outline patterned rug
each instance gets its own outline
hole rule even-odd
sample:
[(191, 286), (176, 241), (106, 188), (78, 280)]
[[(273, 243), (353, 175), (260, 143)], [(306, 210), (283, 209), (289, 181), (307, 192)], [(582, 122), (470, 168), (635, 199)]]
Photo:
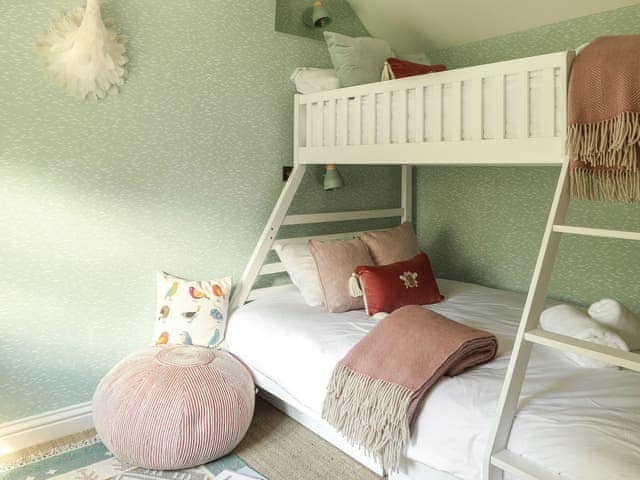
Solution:
[(5, 480), (254, 480), (267, 480), (262, 476), (252, 469), (236, 455), (231, 454), (206, 465), (194, 468), (177, 471), (161, 471), (144, 469), (125, 464), (121, 462), (111, 454), (101, 442), (58, 454), (33, 463), (28, 464), (0, 474), (0, 479)]

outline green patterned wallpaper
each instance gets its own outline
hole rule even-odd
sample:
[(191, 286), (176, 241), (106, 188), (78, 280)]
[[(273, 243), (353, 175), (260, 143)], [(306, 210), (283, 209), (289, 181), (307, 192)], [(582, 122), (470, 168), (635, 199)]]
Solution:
[[(535, 263), (559, 169), (550, 167), (532, 168), (500, 167), (439, 168), (423, 167), (417, 172), (417, 229), (421, 244), (431, 255), (435, 270), (440, 276), (520, 291), (527, 291)], [(640, 312), (640, 248), (636, 242), (564, 237), (551, 285), (551, 296), (561, 299), (586, 304), (607, 296), (617, 298)], [(612, 11), (430, 53), (432, 60), (455, 68), (575, 48), (595, 37), (606, 34), (640, 33), (640, 4)], [(572, 202), (568, 223), (640, 231), (640, 205), (608, 204), (593, 202)]]
[(311, 28), (304, 23), (302, 18), (304, 13), (312, 4), (312, 0), (276, 0), (276, 11), (275, 26), (276, 30), (280, 32), (312, 38), (317, 40), (324, 41), (323, 34), (324, 31), (331, 31), (340, 33), (351, 36), (367, 36), (369, 35), (366, 29), (347, 1), (348, 0), (323, 0), (323, 4), (329, 13), (332, 20), (331, 23), (324, 28)]
[[(185, 277), (202, 278), (231, 274), (238, 279), (283, 185), (279, 168), (292, 162), (292, 106), (294, 89), (287, 79), (295, 67), (305, 65), (328, 66), (329, 60), (322, 43), (274, 32), (275, 1), (199, 0), (184, 2), (141, 0), (110, 0), (103, 9), (130, 39), (130, 76), (120, 95), (101, 102), (80, 102), (67, 96), (47, 79), (35, 58), (35, 41), (57, 10), (82, 4), (82, 0), (3, 0), (0, 4), (0, 231), (0, 422), (89, 400), (97, 381), (118, 360), (151, 338), (155, 311), (155, 270), (162, 269)], [(296, 210), (319, 211), (398, 206), (398, 168), (342, 169), (348, 187), (329, 193), (322, 191), (319, 168), (306, 177), (303, 195), (296, 199)]]

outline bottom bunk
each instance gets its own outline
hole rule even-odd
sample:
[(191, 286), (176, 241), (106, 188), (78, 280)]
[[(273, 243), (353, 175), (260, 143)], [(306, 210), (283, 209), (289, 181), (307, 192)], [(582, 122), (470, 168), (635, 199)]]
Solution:
[[(640, 376), (631, 371), (612, 368), (592, 369), (580, 368), (556, 350), (534, 347), (520, 406), (509, 442), (509, 450), (567, 478), (589, 480), (637, 478), (640, 467)], [(496, 360), (452, 378), (445, 377), (428, 393), (417, 416), (401, 474), (390, 478), (475, 480), (482, 477), (483, 461), (516, 331), (521, 317), (525, 295), (459, 282), (438, 280), (446, 301), (429, 307), (453, 320), (494, 333), (499, 339), (500, 348)], [(305, 304), (297, 289), (291, 286), (280, 289), (278, 296), (260, 298), (238, 309), (231, 317), (227, 337), (228, 349), (245, 361), (255, 374), (258, 385), (269, 392), (266, 396), (284, 411), (374, 470), (376, 466), (346, 444), (320, 417), (326, 387), (336, 362), (375, 326), (376, 321), (361, 311), (333, 314)], [(584, 461), (596, 455), (599, 462)]]

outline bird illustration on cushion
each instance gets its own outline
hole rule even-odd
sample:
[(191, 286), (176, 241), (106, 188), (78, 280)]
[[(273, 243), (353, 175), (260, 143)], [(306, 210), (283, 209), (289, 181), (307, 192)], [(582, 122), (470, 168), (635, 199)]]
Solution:
[(196, 289), (196, 288), (192, 286), (190, 287), (189, 288), (189, 292), (191, 296), (194, 300), (206, 299), (210, 299), (210, 297), (206, 295), (203, 291)]
[(220, 297), (224, 298), (224, 292), (221, 286), (217, 284), (213, 284), (215, 285), (212, 285), (212, 292), (216, 297)]
[(208, 344), (210, 346), (216, 346), (220, 339), (220, 330), (218, 329), (216, 329), (213, 335), (209, 341)]
[(178, 282), (174, 281), (171, 286), (167, 292), (165, 296), (165, 300), (172, 300), (178, 289)]
[(182, 312), (181, 315), (185, 318), (186, 318), (189, 323), (196, 317), (199, 312), (201, 308), (199, 304), (195, 311), (190, 311)]
[(183, 331), (179, 334), (180, 342), (181, 344), (186, 345), (193, 345), (192, 339), (188, 331)]
[(165, 331), (163, 332), (162, 332), (158, 338), (155, 343), (157, 345), (163, 345), (168, 343), (169, 339), (169, 333)]
[(170, 310), (169, 306), (165, 305), (163, 305), (160, 310), (158, 318), (159, 321), (165, 321), (170, 312)]

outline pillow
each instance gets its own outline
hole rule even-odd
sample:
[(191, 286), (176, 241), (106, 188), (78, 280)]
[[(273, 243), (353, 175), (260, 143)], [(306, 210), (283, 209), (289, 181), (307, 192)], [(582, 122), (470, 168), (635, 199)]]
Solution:
[(352, 296), (362, 295), (368, 316), (382, 312), (391, 313), (396, 309), (405, 305), (418, 305), (438, 303), (444, 299), (440, 292), (432, 271), (428, 256), (421, 252), (410, 260), (381, 266), (357, 266), (350, 282), (350, 289)]
[(346, 87), (379, 81), (385, 60), (394, 55), (386, 41), (367, 37), (354, 38), (331, 32), (323, 32), (332, 62), (336, 71), (341, 87)]
[(374, 265), (366, 246), (359, 238), (346, 241), (333, 241), (325, 242), (314, 240), (309, 240), (309, 249), (314, 259), (320, 279), (325, 305), (328, 311), (336, 313), (364, 308), (363, 298), (352, 298), (349, 292), (349, 280), (356, 267), (360, 265)]
[(229, 297), (232, 285), (231, 277), (206, 281), (192, 281), (173, 276), (165, 272), (158, 272), (157, 277), (157, 317), (155, 321), (155, 328), (154, 341), (156, 345), (167, 344), (181, 344), (210, 346), (215, 347), (223, 341), (226, 329)]
[(296, 85), (296, 90), (302, 94), (307, 94), (336, 89), (340, 87), (338, 78), (334, 69), (326, 69), (307, 67), (300, 67), (295, 70), (290, 78)]
[(369, 250), (370, 254), (376, 265), (384, 265), (407, 260), (412, 258), (419, 253), (419, 248), (416, 236), (410, 223), (404, 223), (399, 226), (389, 230), (364, 232), (361, 236), (362, 241), (365, 243)]
[(416, 53), (397, 53), (396, 56), (398, 59), (419, 64), (429, 65), (433, 64), (427, 54), (421, 52)]
[(322, 289), (315, 262), (309, 250), (309, 246), (305, 243), (290, 243), (292, 244), (276, 245), (275, 250), (286, 269), (293, 283), (300, 291), (306, 303), (311, 306), (323, 306), (324, 304)]
[(428, 74), (447, 70), (446, 65), (428, 65), (401, 60), (397, 58), (388, 58), (385, 63), (382, 74), (382, 81), (409, 77), (412, 76)]

